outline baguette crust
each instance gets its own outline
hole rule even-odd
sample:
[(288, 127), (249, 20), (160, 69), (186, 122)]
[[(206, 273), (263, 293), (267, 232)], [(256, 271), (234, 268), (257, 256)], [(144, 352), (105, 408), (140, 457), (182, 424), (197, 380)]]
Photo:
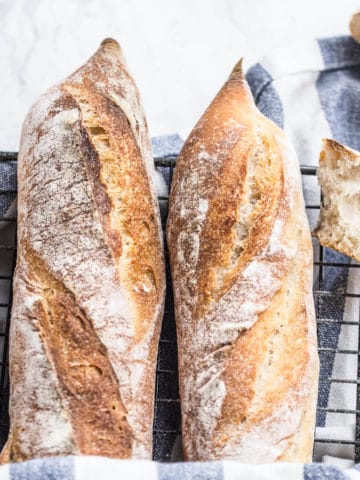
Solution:
[(11, 428), (8, 442), (2, 453), (2, 462), (13, 462), (46, 455), (91, 454), (122, 458), (152, 458), (152, 427), (156, 357), (163, 307), (165, 284), (161, 229), (158, 206), (153, 186), (153, 165), (150, 142), (137, 88), (127, 70), (119, 44), (108, 38), (83, 67), (43, 95), (28, 114), (24, 124), (19, 155), (19, 171), (18, 258), (15, 276), (10, 338), (10, 368), (11, 384), (10, 407)]
[(183, 449), (186, 460), (232, 459), (247, 462), (272, 462), (277, 460), (306, 462), (311, 460), (317, 395), (318, 363), (315, 322), (312, 293), (312, 248), (302, 195), (298, 164), (294, 150), (285, 140), (283, 132), (256, 109), (239, 63), (186, 141), (177, 162), (171, 189), (168, 225), (168, 237), (175, 301), (179, 354), (180, 391), (183, 420)]

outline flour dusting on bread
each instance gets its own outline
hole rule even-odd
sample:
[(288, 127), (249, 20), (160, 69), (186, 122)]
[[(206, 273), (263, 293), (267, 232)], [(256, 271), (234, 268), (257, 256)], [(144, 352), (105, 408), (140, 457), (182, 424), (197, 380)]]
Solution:
[[(108, 39), (82, 68), (44, 94), (32, 108), (24, 123), (19, 156), (19, 198), (18, 259), (15, 277), (10, 359), (12, 391), (10, 400), (11, 430), (7, 445), (2, 454), (2, 461), (17, 461), (45, 455), (85, 454), (125, 458), (152, 458), (152, 427), (156, 358), (163, 306), (165, 285), (160, 218), (153, 180), (154, 170), (147, 127), (136, 86), (126, 69), (120, 48), (115, 41)], [(23, 374), (18, 367), (19, 363), (24, 365)]]
[(182, 412), (183, 449), (187, 460), (219, 460), (226, 459), (250, 462), (311, 461), (315, 414), (318, 361), (316, 351), (315, 317), (311, 297), (312, 249), (301, 190), (299, 168), (295, 153), (280, 130), (257, 111), (239, 64), (195, 127), (185, 143), (177, 161), (171, 192), (168, 225), (168, 240), (174, 289), (179, 357), (180, 392)]

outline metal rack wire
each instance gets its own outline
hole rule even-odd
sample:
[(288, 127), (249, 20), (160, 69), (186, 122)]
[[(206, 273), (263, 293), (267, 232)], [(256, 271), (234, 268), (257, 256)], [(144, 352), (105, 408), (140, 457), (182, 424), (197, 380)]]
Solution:
[[(346, 321), (323, 314), (330, 301), (334, 307), (344, 304), (346, 297), (360, 298), (360, 294), (347, 292), (336, 287), (329, 289), (324, 280), (324, 272), (326, 268), (340, 269), (359, 268), (360, 265), (351, 263), (345, 258), (343, 262), (332, 261), (327, 254), (327, 250), (314, 241), (315, 271), (314, 293), (319, 339), (319, 351), (321, 367), (320, 374), (320, 388), (329, 389), (332, 383), (355, 384), (357, 404), (355, 409), (334, 408), (318, 405), (317, 416), (320, 423), (326, 413), (338, 413), (355, 416), (356, 420), (355, 438), (351, 440), (344, 440), (333, 438), (316, 438), (316, 444), (335, 444), (350, 445), (354, 447), (355, 460), (360, 462), (360, 367), (359, 350), (341, 349), (323, 342), (327, 329), (339, 329), (344, 325), (353, 325), (358, 328), (358, 337), (360, 332), (359, 325), (360, 321)], [(177, 350), (173, 300), (167, 248), (165, 240), (166, 273), (168, 286), (165, 303), (165, 311), (160, 341), (156, 379), (155, 416), (154, 425), (154, 460), (171, 461), (175, 442), (179, 442), (181, 421), (177, 369)], [(0, 299), (0, 363), (0, 449), (5, 440), (9, 429), (8, 406), (9, 385), (8, 372), (8, 342), (12, 296), (11, 282), (16, 260), (16, 217), (2, 216), (0, 220), (0, 282), (7, 283), (8, 299)], [(339, 378), (330, 378), (326, 373), (326, 366), (329, 358), (333, 358), (337, 352), (357, 356), (357, 379)], [(170, 186), (176, 159), (175, 155), (155, 159), (155, 164), (162, 172)], [(159, 198), (163, 227), (165, 227), (167, 212), (167, 196)], [(0, 162), (16, 162), (17, 153), (0, 152)], [(316, 167), (301, 166), (302, 177), (316, 176)], [(2, 189), (0, 195), (6, 195), (11, 199), (15, 199), (16, 189)], [(308, 211), (319, 209), (319, 203), (306, 205)]]

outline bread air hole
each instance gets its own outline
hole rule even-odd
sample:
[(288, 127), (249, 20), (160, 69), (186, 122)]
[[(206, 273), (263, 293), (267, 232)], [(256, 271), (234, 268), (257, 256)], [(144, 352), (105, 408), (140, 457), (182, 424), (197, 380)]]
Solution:
[(110, 141), (107, 133), (105, 129), (99, 126), (88, 126), (87, 124), (87, 126), (90, 136), (92, 136), (97, 149), (101, 152), (110, 148)]
[(148, 222), (144, 220), (143, 219), (142, 223), (141, 223), (145, 230), (150, 231), (150, 226)]
[(81, 316), (77, 315), (79, 316), (76, 316), (76, 318), (79, 324), (82, 329), (86, 329), (86, 325), (84, 320)]
[(98, 382), (103, 375), (103, 372), (101, 368), (96, 365), (92, 364), (87, 365), (85, 364), (80, 365), (71, 365), (72, 372), (72, 376), (79, 379), (79, 383), (83, 385), (83, 379), (86, 379), (87, 382)]
[(96, 136), (99, 135), (106, 135), (106, 132), (104, 128), (97, 126), (93, 127), (89, 127), (89, 130), (91, 134)]
[(98, 148), (104, 150), (110, 148), (110, 142), (108, 138), (102, 138), (97, 141)]
[(143, 294), (149, 294), (154, 292), (157, 290), (155, 276), (153, 270), (149, 267), (142, 273), (140, 281), (139, 279), (136, 283), (135, 283), (133, 288), (136, 293)]
[(156, 290), (156, 285), (155, 276), (153, 270), (149, 268), (149, 269), (145, 271), (144, 276), (146, 280), (147, 283), (151, 286), (153, 290)]

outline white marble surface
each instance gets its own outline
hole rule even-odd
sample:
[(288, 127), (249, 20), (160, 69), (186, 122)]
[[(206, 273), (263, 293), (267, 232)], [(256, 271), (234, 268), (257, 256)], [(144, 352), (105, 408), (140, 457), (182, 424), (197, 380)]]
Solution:
[(176, 132), (185, 137), (227, 76), (239, 57), (245, 56), (247, 66), (269, 50), (299, 39), (348, 33), (348, 21), (353, 12), (360, 8), (360, 1), (354, 0), (151, 0), (0, 0), (0, 150), (17, 150), (23, 118), (37, 96), (83, 63), (95, 50), (103, 38), (113, 36), (121, 43), (131, 70), (140, 89), (152, 136)]

